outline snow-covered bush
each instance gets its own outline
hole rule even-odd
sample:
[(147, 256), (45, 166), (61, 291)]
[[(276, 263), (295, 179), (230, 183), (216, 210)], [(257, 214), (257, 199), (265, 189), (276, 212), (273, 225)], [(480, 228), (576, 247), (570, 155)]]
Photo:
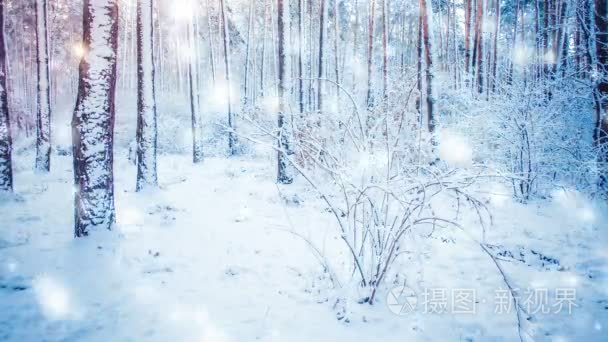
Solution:
[(584, 190), (591, 190), (596, 179), (595, 156), (592, 134), (593, 118), (587, 114), (591, 105), (587, 85), (563, 79), (558, 85), (556, 81), (543, 84), (516, 83), (504, 86), (499, 93), (494, 95), (474, 97), (467, 91), (446, 90), (439, 104), (441, 126), (467, 136), (475, 151), (477, 161), (508, 177), (514, 196), (524, 201), (534, 197), (548, 196), (558, 183)]
[[(436, 228), (448, 226), (458, 227), (460, 208), (468, 205), (476, 208), (480, 216), (485, 214), (485, 206), (469, 191), (483, 171), (473, 165), (472, 151), (464, 141), (453, 135), (454, 140), (462, 141), (460, 147), (468, 151), (445, 161), (438, 161), (426, 127), (421, 127), (419, 116), (415, 109), (415, 94), (410, 84), (410, 90), (405, 97), (397, 97), (387, 106), (380, 105), (372, 111), (362, 111), (354, 100), (342, 102), (340, 111), (330, 113), (325, 111), (291, 117), (295, 128), (294, 149), (298, 154), (291, 161), (301, 174), (320, 195), (336, 222), (336, 235), (343, 243), (345, 260), (331, 260), (324, 266), (334, 285), (344, 291), (344, 296), (353, 299), (348, 293), (357, 292), (357, 302), (373, 304), (377, 301), (379, 291), (401, 278), (401, 270), (393, 267), (398, 259), (404, 255), (404, 243), (412, 234), (430, 236)], [(271, 121), (259, 118), (251, 123), (276, 140), (276, 129)], [(347, 265), (338, 269), (328, 269), (329, 265)], [(344, 99), (352, 98), (345, 92)]]

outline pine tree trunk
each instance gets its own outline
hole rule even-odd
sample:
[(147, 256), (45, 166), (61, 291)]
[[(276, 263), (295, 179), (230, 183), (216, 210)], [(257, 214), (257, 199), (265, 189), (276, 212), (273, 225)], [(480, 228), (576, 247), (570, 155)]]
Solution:
[(198, 163), (202, 162), (204, 158), (202, 130), (202, 120), (200, 111), (199, 92), (198, 74), (197, 59), (197, 55), (193, 48), (194, 44), (193, 39), (193, 30), (194, 30), (192, 22), (190, 18), (187, 29), (187, 43), (193, 52), (190, 54), (188, 62), (188, 78), (189, 96), (191, 116), (191, 127), (193, 143), (193, 163)]
[(291, 171), (291, 166), (288, 160), (289, 155), (293, 154), (291, 147), (291, 140), (292, 136), (290, 126), (286, 121), (286, 112), (288, 108), (287, 101), (288, 84), (287, 79), (287, 63), (288, 59), (286, 51), (287, 32), (289, 11), (283, 0), (277, 0), (277, 4), (278, 20), (277, 24), (278, 32), (278, 59), (279, 63), (278, 70), (278, 77), (279, 85), (278, 90), (279, 102), (278, 125), (279, 134), (278, 145), (278, 161), (277, 182), (281, 184), (291, 184), (293, 181), (293, 175)]
[(84, 0), (83, 29), (83, 46), (86, 51), (80, 62), (78, 94), (72, 121), (73, 157), (75, 188), (75, 237), (87, 236), (94, 229), (110, 229), (115, 220), (113, 165), (113, 139), (115, 116), (115, 100), (118, 21), (118, 2), (114, 0)]
[(304, 44), (305, 46), (304, 37), (304, 0), (298, 0), (298, 103), (299, 113), (301, 116), (304, 112), (304, 74), (303, 76), (304, 68), (303, 62), (304, 56)]
[(423, 93), (422, 89), (423, 85), (422, 73), (423, 59), (423, 38), (422, 33), (423, 29), (422, 24), (422, 17), (420, 13), (418, 18), (417, 45), (416, 50), (417, 56), (417, 84), (418, 96), (416, 99), (416, 107), (419, 118), (420, 127), (422, 127), (423, 118), (422, 105), (422, 101)]
[(387, 19), (388, 14), (387, 3), (386, 5), (387, 0), (382, 0), (382, 34), (383, 56), (383, 100), (385, 104), (388, 104), (388, 81), (389, 83), (388, 74), (388, 61), (389, 63), (388, 54), (388, 17)]
[(325, 19), (325, 14), (326, 0), (321, 0), (320, 6), (319, 37), (318, 68), (317, 91), (317, 107), (318, 111), (322, 111), (323, 84), (321, 79), (323, 78), (324, 47)]
[(464, 7), (465, 5), (464, 11), (465, 15), (464, 24), (465, 31), (464, 36), (464, 50), (465, 68), (466, 76), (467, 78), (470, 71), (471, 59), (471, 51), (470, 47), (471, 35), (471, 29), (472, 7), (472, 0), (464, 0), (465, 2)]
[(13, 191), (12, 158), (12, 142), (9, 115), (7, 81), (8, 77), (7, 70), (7, 63), (4, 30), (4, 14), (5, 0), (0, 0), (0, 191)]
[(608, 0), (595, 0), (595, 14), (596, 52), (598, 74), (604, 76), (599, 79), (596, 94), (596, 110), (597, 114), (596, 121), (596, 144), (600, 150), (599, 160), (603, 172), (600, 178), (600, 185), (605, 191), (608, 186), (608, 175), (605, 174), (608, 170), (608, 78), (606, 70), (608, 67)]
[(340, 96), (340, 76), (339, 57), (340, 53), (339, 49), (340, 31), (339, 27), (340, 23), (339, 21), (338, 0), (334, 0), (333, 8), (334, 26), (334, 70), (336, 86), (336, 99), (338, 110), (339, 112)]
[(373, 49), (374, 36), (375, 16), (375, 0), (370, 0), (369, 18), (368, 25), (368, 45), (367, 49), (368, 54), (367, 59), (367, 92), (366, 103), (368, 108), (373, 107), (373, 93), (372, 86), (373, 82), (372, 77)]
[(266, 0), (263, 0), (264, 14), (262, 22), (263, 22), (262, 44), (260, 74), (260, 95), (263, 99), (265, 96), (265, 77), (266, 71), (265, 73), (266, 65), (266, 49), (267, 23), (267, 18), (269, 15), (269, 5), (266, 4)]
[(211, 6), (208, 0), (206, 0), (206, 8), (207, 24), (208, 34), (209, 50), (210, 64), (212, 80), (215, 85), (216, 77), (216, 73), (215, 60), (213, 32), (211, 22)]
[(49, 52), (47, 22), (47, 0), (36, 0), (36, 37), (37, 59), (37, 111), (36, 124), (37, 130), (36, 149), (35, 170), (43, 172), (50, 172), (50, 167), (51, 141), (50, 142), (51, 120), (50, 87)]
[(224, 62), (225, 68), (225, 78), (227, 90), (227, 116), (229, 129), (228, 134), (228, 151), (229, 155), (237, 155), (236, 125), (236, 124), (232, 109), (231, 88), (231, 69), (230, 60), (231, 56), (230, 49), (230, 33), (228, 28), (228, 24), (226, 16), (225, 0), (220, 0), (220, 12), (222, 25), (223, 41)]
[(493, 44), (492, 75), (492, 91), (496, 91), (497, 85), (497, 74), (498, 52), (498, 37), (500, 30), (500, 23), (501, 13), (500, 0), (494, 0), (495, 6), (495, 19), (494, 40)]
[(435, 130), (434, 106), (433, 87), (432, 89), (433, 81), (433, 63), (432, 48), (430, 38), (430, 33), (428, 21), (428, 17), (427, 0), (419, 0), (420, 10), (420, 14), (422, 30), (422, 36), (424, 47), (425, 65), (426, 87), (427, 122), (428, 131), (432, 134)]
[(250, 72), (250, 60), (253, 31), (254, 29), (255, 1), (251, 1), (249, 8), (249, 13), (247, 34), (246, 51), (245, 57), (244, 84), (244, 100), (243, 102), (246, 108), (249, 101), (250, 84), (250, 80), (249, 76)]
[(153, 45), (154, 37), (153, 14), (153, 0), (137, 0), (137, 59), (138, 93), (137, 106), (138, 110), (136, 139), (137, 143), (137, 173), (136, 190), (139, 191), (147, 187), (154, 187), (158, 186), (157, 173), (157, 122), (155, 80), (154, 56)]
[(475, 31), (475, 44), (474, 59), (476, 59), (476, 69), (477, 67), (476, 75), (477, 89), (480, 94), (483, 93), (484, 87), (483, 83), (484, 79), (483, 74), (483, 62), (484, 58), (483, 47), (483, 13), (484, 9), (483, 2), (485, 0), (477, 0), (476, 16)]

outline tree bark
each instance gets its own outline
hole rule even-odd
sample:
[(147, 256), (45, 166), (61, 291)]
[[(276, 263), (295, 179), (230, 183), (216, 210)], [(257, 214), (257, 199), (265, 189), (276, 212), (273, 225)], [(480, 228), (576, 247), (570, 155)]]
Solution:
[(118, 2), (114, 0), (83, 0), (83, 45), (85, 52), (80, 62), (78, 94), (72, 121), (73, 154), (75, 191), (75, 237), (87, 236), (94, 229), (110, 229), (115, 220), (113, 164), (113, 139), (115, 116), (115, 100), (118, 21)]
[(154, 37), (153, 14), (153, 0), (137, 0), (137, 57), (138, 95), (137, 106), (138, 110), (136, 139), (137, 143), (137, 169), (136, 192), (148, 187), (154, 187), (158, 186), (157, 173), (157, 120), (155, 82), (154, 54), (153, 45)]
[(318, 65), (317, 96), (317, 107), (318, 111), (322, 111), (323, 84), (321, 79), (323, 78), (324, 46), (324, 40), (325, 22), (326, 0), (321, 0), (320, 7), (320, 17), (319, 36)]
[(382, 28), (383, 62), (383, 100), (385, 104), (388, 104), (388, 88), (389, 84), (388, 65), (389, 61), (388, 56), (388, 17), (387, 19), (388, 14), (387, 3), (386, 5), (387, 0), (382, 0)]
[(194, 30), (192, 21), (189, 19), (187, 30), (187, 43), (192, 52), (188, 60), (188, 77), (189, 95), (191, 118), (191, 127), (193, 143), (193, 163), (199, 163), (203, 161), (204, 157), (202, 131), (202, 120), (200, 111), (199, 92), (198, 73), (197, 54), (193, 47), (193, 30)]
[(230, 49), (230, 33), (228, 28), (228, 24), (226, 16), (225, 0), (220, 0), (220, 12), (222, 25), (224, 58), (225, 70), (225, 78), (227, 90), (227, 116), (229, 129), (228, 134), (228, 151), (229, 155), (236, 155), (237, 153), (236, 124), (232, 109), (231, 88), (231, 66), (230, 60), (231, 56)]
[(417, 53), (417, 84), (418, 96), (416, 99), (416, 106), (417, 112), (419, 116), (419, 121), (421, 128), (423, 123), (422, 101), (423, 93), (422, 89), (423, 83), (422, 75), (423, 57), (423, 37), (422, 33), (423, 29), (422, 24), (422, 17), (419, 13), (418, 21), (417, 40), (416, 55)]
[(299, 113), (301, 116), (304, 112), (304, 73), (304, 45), (305, 44), (304, 37), (304, 0), (298, 0), (298, 103)]
[(247, 106), (249, 102), (250, 82), (249, 76), (250, 72), (250, 60), (252, 40), (253, 31), (255, 26), (254, 25), (255, 5), (255, 1), (251, 1), (249, 7), (249, 13), (247, 34), (246, 51), (245, 55), (244, 86), (244, 105)]
[(12, 144), (8, 103), (8, 98), (7, 83), (8, 75), (4, 29), (4, 14), (5, 0), (0, 0), (0, 191), (13, 191), (12, 156)]
[(367, 69), (367, 92), (366, 103), (368, 108), (374, 107), (373, 106), (372, 74), (373, 52), (374, 33), (375, 19), (375, 0), (370, 0), (369, 18), (368, 35), (368, 44)]
[(468, 74), (470, 70), (471, 60), (471, 53), (470, 44), (471, 36), (470, 38), (471, 29), (472, 7), (472, 0), (465, 0), (464, 7), (464, 26), (465, 30), (464, 37), (464, 46), (465, 72)]
[(596, 67), (598, 75), (602, 75), (599, 79), (596, 90), (595, 99), (596, 97), (596, 111), (597, 115), (596, 120), (596, 144), (600, 150), (599, 156), (602, 172), (600, 179), (600, 184), (605, 190), (608, 185), (608, 175), (604, 174), (608, 171), (608, 82), (607, 70), (608, 66), (608, 0), (595, 0), (595, 19), (596, 51), (595, 51), (597, 63)]
[(340, 26), (338, 4), (338, 0), (334, 0), (333, 8), (334, 30), (334, 70), (336, 86), (335, 90), (336, 92), (336, 99), (338, 110), (339, 112), (340, 96), (340, 74), (339, 57), (340, 53), (339, 49), (340, 31), (339, 24)]
[(493, 44), (492, 77), (492, 91), (496, 91), (497, 85), (497, 75), (498, 53), (498, 37), (500, 30), (500, 23), (501, 13), (500, 0), (494, 0), (495, 8), (495, 19), (494, 40)]
[(425, 65), (426, 87), (427, 122), (428, 131), (433, 134), (435, 130), (434, 106), (433, 87), (432, 89), (433, 79), (433, 67), (432, 50), (428, 20), (427, 0), (419, 0), (420, 10), (420, 14), (422, 30), (422, 35), (424, 47)]
[(278, 125), (279, 136), (278, 143), (278, 161), (277, 182), (281, 184), (291, 184), (293, 181), (293, 176), (288, 158), (293, 154), (291, 147), (291, 140), (292, 136), (290, 126), (286, 121), (286, 112), (288, 108), (287, 101), (288, 86), (287, 79), (287, 64), (288, 58), (286, 52), (286, 48), (288, 20), (289, 11), (283, 0), (277, 0), (278, 22), (277, 20), (278, 44), (278, 59), (279, 63), (278, 70), (278, 77), (279, 85), (278, 90), (279, 102)]
[(475, 50), (473, 54), (474, 58), (476, 61), (475, 65), (477, 69), (476, 73), (476, 77), (477, 89), (480, 94), (483, 93), (484, 88), (483, 81), (484, 81), (483, 74), (483, 62), (484, 58), (483, 49), (483, 13), (484, 9), (483, 2), (485, 0), (477, 0), (476, 12), (475, 35)]
[(36, 149), (35, 170), (42, 172), (50, 172), (51, 141), (50, 137), (51, 131), (50, 79), (49, 60), (49, 52), (47, 22), (47, 16), (48, 9), (47, 0), (36, 0), (36, 12), (35, 16), (36, 24), (37, 71), (37, 109), (36, 124), (37, 130)]

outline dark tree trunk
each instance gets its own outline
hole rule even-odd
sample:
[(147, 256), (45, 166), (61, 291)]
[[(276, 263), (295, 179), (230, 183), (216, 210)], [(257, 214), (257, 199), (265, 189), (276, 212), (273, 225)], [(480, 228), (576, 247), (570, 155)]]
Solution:
[(138, 99), (137, 106), (138, 110), (137, 123), (137, 173), (136, 190), (139, 191), (147, 187), (156, 187), (158, 183), (157, 178), (157, 120), (155, 86), (155, 76), (153, 43), (154, 39), (153, 12), (153, 0), (137, 0), (137, 51)]
[(464, 53), (465, 71), (468, 75), (470, 68), (471, 62), (470, 35), (471, 31), (472, 5), (472, 0), (465, 0), (464, 7), (464, 25), (465, 29), (464, 38)]
[(83, 0), (83, 45), (85, 52), (79, 64), (79, 82), (77, 99), (72, 121), (73, 157), (75, 192), (75, 237), (87, 236), (93, 230), (110, 229), (115, 220), (113, 169), (113, 139), (115, 116), (115, 100), (118, 21), (118, 2), (114, 0)]
[(423, 94), (422, 89), (423, 84), (422, 77), (423, 56), (422, 51), (423, 53), (422, 22), (422, 17), (420, 14), (418, 19), (417, 44), (416, 50), (417, 56), (417, 89), (419, 95), (416, 100), (416, 108), (419, 116), (419, 120), (421, 127), (423, 122), (422, 105), (422, 98)]
[(36, 124), (37, 130), (36, 149), (35, 170), (45, 172), (50, 171), (50, 163), (51, 145), (50, 136), (51, 130), (50, 126), (51, 122), (50, 87), (49, 53), (47, 23), (47, 0), (36, 0), (36, 10), (35, 14), (36, 24), (37, 71), (37, 109)]
[(477, 69), (476, 72), (476, 79), (477, 87), (479, 94), (483, 93), (484, 88), (483, 81), (483, 62), (484, 58), (483, 49), (483, 10), (484, 12), (483, 1), (485, 0), (477, 0), (476, 9), (475, 37), (475, 49), (473, 55), (474, 62)]
[(7, 73), (7, 69), (6, 51), (4, 35), (4, 14), (5, 0), (0, 0), (0, 191), (13, 191), (12, 158), (12, 145), (10, 124), (9, 117), (8, 101), (7, 82), (8, 77)]
[(427, 0), (419, 0), (423, 44), (424, 44), (426, 86), (427, 123), (428, 130), (431, 134), (435, 132), (434, 106), (434, 102), (432, 86), (433, 82), (433, 63), (431, 49), (430, 33), (428, 21)]

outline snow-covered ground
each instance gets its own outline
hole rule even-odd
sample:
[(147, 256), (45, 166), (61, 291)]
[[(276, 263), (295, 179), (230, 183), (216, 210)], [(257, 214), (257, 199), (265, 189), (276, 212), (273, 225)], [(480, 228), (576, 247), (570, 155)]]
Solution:
[[(0, 199), (0, 340), (7, 341), (344, 341), (513, 341), (518, 339), (516, 312), (503, 301), (506, 286), (492, 259), (482, 252), (479, 246), (458, 230), (438, 232), (429, 238), (411, 236), (407, 242), (410, 253), (397, 264), (408, 278), (407, 287), (416, 293), (417, 308), (410, 313), (400, 296), (395, 303), (387, 285), (375, 305), (359, 304), (356, 290), (330, 288), (311, 249), (300, 235), (310, 240), (332, 261), (331, 255), (342, 253), (334, 221), (315, 194), (302, 183), (277, 188), (273, 160), (265, 154), (235, 158), (208, 158), (202, 165), (192, 165), (189, 156), (160, 156), (159, 163), (160, 190), (135, 194), (135, 167), (127, 162), (124, 151), (117, 151), (116, 169), (117, 223), (114, 231), (76, 240), (72, 236), (73, 206), (71, 156), (54, 156), (51, 175), (33, 174), (31, 156), (18, 156), (15, 179), (17, 196)], [(539, 296), (529, 311), (548, 309), (551, 313), (532, 313), (533, 318), (522, 322), (524, 338), (539, 341), (605, 341), (608, 328), (608, 226), (602, 210), (570, 192), (556, 193), (553, 200), (524, 205), (512, 202), (508, 196), (490, 197), (495, 222), (486, 233), (486, 244), (497, 255), (509, 281), (520, 290), (522, 306), (528, 294)], [(557, 293), (573, 297), (571, 312), (558, 306)], [(463, 295), (473, 295), (473, 306), (459, 307)], [(481, 228), (470, 225), (470, 234), (477, 234)], [(545, 288), (547, 303), (542, 302)]]

